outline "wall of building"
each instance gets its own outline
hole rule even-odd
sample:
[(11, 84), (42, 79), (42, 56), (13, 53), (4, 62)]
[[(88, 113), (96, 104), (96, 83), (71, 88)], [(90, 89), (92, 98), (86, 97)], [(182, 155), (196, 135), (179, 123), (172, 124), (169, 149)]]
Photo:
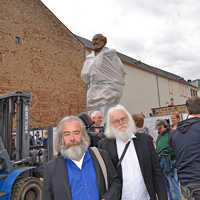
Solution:
[(191, 96), (190, 93), (190, 88), (188, 85), (181, 83), (168, 79), (161, 77), (159, 77), (158, 81), (160, 93), (161, 94), (160, 96), (161, 106), (166, 106), (170, 104), (170, 99), (172, 98), (174, 99), (174, 103), (175, 105), (184, 104), (186, 99)]
[(85, 52), (84, 47), (62, 23), (38, 0), (1, 0), (0, 13), (0, 94), (16, 91), (23, 90), (30, 92), (31, 96), (31, 126), (35, 127), (51, 125), (55, 126), (61, 118), (69, 114), (74, 114), (85, 111), (86, 88), (80, 78), (80, 72), (85, 56)]
[(124, 64), (124, 68), (127, 74), (126, 77), (126, 84), (124, 88), (124, 93), (120, 103), (126, 106), (131, 113), (143, 113), (147, 116), (152, 112), (151, 108), (166, 106), (170, 105), (170, 99), (173, 98), (174, 100), (174, 105), (184, 104), (187, 98), (191, 96), (190, 89), (194, 87), (172, 80), (168, 79), (146, 71), (140, 69), (136, 67)]
[(158, 107), (159, 104), (158, 99), (158, 95), (156, 78), (154, 74), (146, 72), (137, 68), (128, 65), (124, 65), (124, 67), (126, 74), (126, 79), (125, 77), (126, 86), (125, 84), (123, 95), (120, 103), (127, 107), (130, 113), (139, 113), (141, 112), (146, 113), (150, 112), (149, 108), (154, 107)]

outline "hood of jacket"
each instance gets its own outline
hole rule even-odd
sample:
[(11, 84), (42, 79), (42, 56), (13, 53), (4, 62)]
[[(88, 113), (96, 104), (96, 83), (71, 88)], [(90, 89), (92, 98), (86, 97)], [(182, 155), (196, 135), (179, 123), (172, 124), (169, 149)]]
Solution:
[(187, 119), (179, 122), (177, 128), (182, 134), (184, 134), (189, 130), (192, 125), (198, 122), (200, 122), (200, 118), (198, 117), (192, 117), (194, 118)]

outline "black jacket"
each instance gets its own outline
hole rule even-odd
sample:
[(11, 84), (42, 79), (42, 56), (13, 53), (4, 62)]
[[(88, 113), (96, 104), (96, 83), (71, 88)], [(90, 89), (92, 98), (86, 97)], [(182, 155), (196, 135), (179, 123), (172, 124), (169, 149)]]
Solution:
[[(150, 200), (155, 200), (157, 199), (156, 194), (157, 194), (159, 200), (168, 200), (162, 173), (161, 170), (158, 157), (155, 151), (155, 149), (152, 142), (152, 137), (146, 134), (138, 133), (140, 134), (136, 134), (136, 138), (133, 139), (134, 144), (139, 162), (141, 170), (147, 190), (150, 196)], [(118, 174), (122, 182), (123, 179), (122, 176), (122, 171), (121, 164), (118, 168), (116, 167), (119, 160), (118, 156), (117, 151), (116, 139), (109, 139), (105, 138), (99, 142), (99, 148), (105, 149), (109, 154), (111, 158), (114, 165), (117, 169)]]
[(170, 137), (172, 147), (176, 155), (176, 166), (181, 184), (184, 185), (192, 183), (199, 183), (200, 185), (200, 118), (195, 117), (193, 118), (187, 119), (182, 121), (178, 123), (177, 130), (173, 131)]
[[(45, 169), (44, 174), (43, 195), (43, 200), (72, 200), (72, 198), (69, 184), (68, 180), (68, 176), (65, 162), (63, 156), (58, 156), (53, 160), (48, 163)], [(120, 180), (117, 175), (116, 171), (107, 153), (107, 152), (101, 150), (100, 153), (104, 160), (107, 169), (108, 179), (108, 187), (110, 188), (106, 192), (104, 177), (97, 159), (93, 152), (89, 150), (93, 161), (96, 173), (97, 181), (98, 183), (99, 199), (104, 198), (106, 199), (104, 200), (120, 200), (121, 192), (121, 185)], [(84, 196), (83, 199), (84, 200)]]
[(104, 127), (98, 127), (99, 132), (98, 135), (95, 131), (95, 127), (93, 126), (91, 127), (87, 130), (88, 134), (90, 137), (90, 147), (98, 147), (98, 142), (105, 137), (104, 132)]

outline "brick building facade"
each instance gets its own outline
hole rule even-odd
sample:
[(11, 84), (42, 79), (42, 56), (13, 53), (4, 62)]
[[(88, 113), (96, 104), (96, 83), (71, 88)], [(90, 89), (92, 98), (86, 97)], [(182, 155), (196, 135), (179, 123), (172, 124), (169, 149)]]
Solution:
[(49, 125), (55, 126), (61, 118), (69, 114), (74, 114), (85, 111), (86, 88), (80, 78), (80, 71), (85, 58), (85, 48), (80, 42), (39, 0), (1, 0), (0, 13), (0, 94), (21, 90), (28, 91), (31, 95), (31, 105), (30, 122), (32, 127), (48, 126)]

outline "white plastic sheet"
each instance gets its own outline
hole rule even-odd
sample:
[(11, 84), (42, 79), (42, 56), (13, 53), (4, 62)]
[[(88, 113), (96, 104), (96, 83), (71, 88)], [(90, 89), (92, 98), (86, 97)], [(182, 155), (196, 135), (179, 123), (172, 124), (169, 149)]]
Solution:
[(99, 54), (95, 56), (94, 52), (87, 56), (82, 69), (81, 73), (81, 77), (84, 82), (88, 85), (87, 96), (87, 103), (88, 111), (93, 109), (96, 107), (103, 106), (107, 104), (118, 104), (122, 95), (123, 87), (125, 83), (124, 79), (125, 75), (124, 68), (123, 70), (123, 65), (115, 50), (103, 48)]

